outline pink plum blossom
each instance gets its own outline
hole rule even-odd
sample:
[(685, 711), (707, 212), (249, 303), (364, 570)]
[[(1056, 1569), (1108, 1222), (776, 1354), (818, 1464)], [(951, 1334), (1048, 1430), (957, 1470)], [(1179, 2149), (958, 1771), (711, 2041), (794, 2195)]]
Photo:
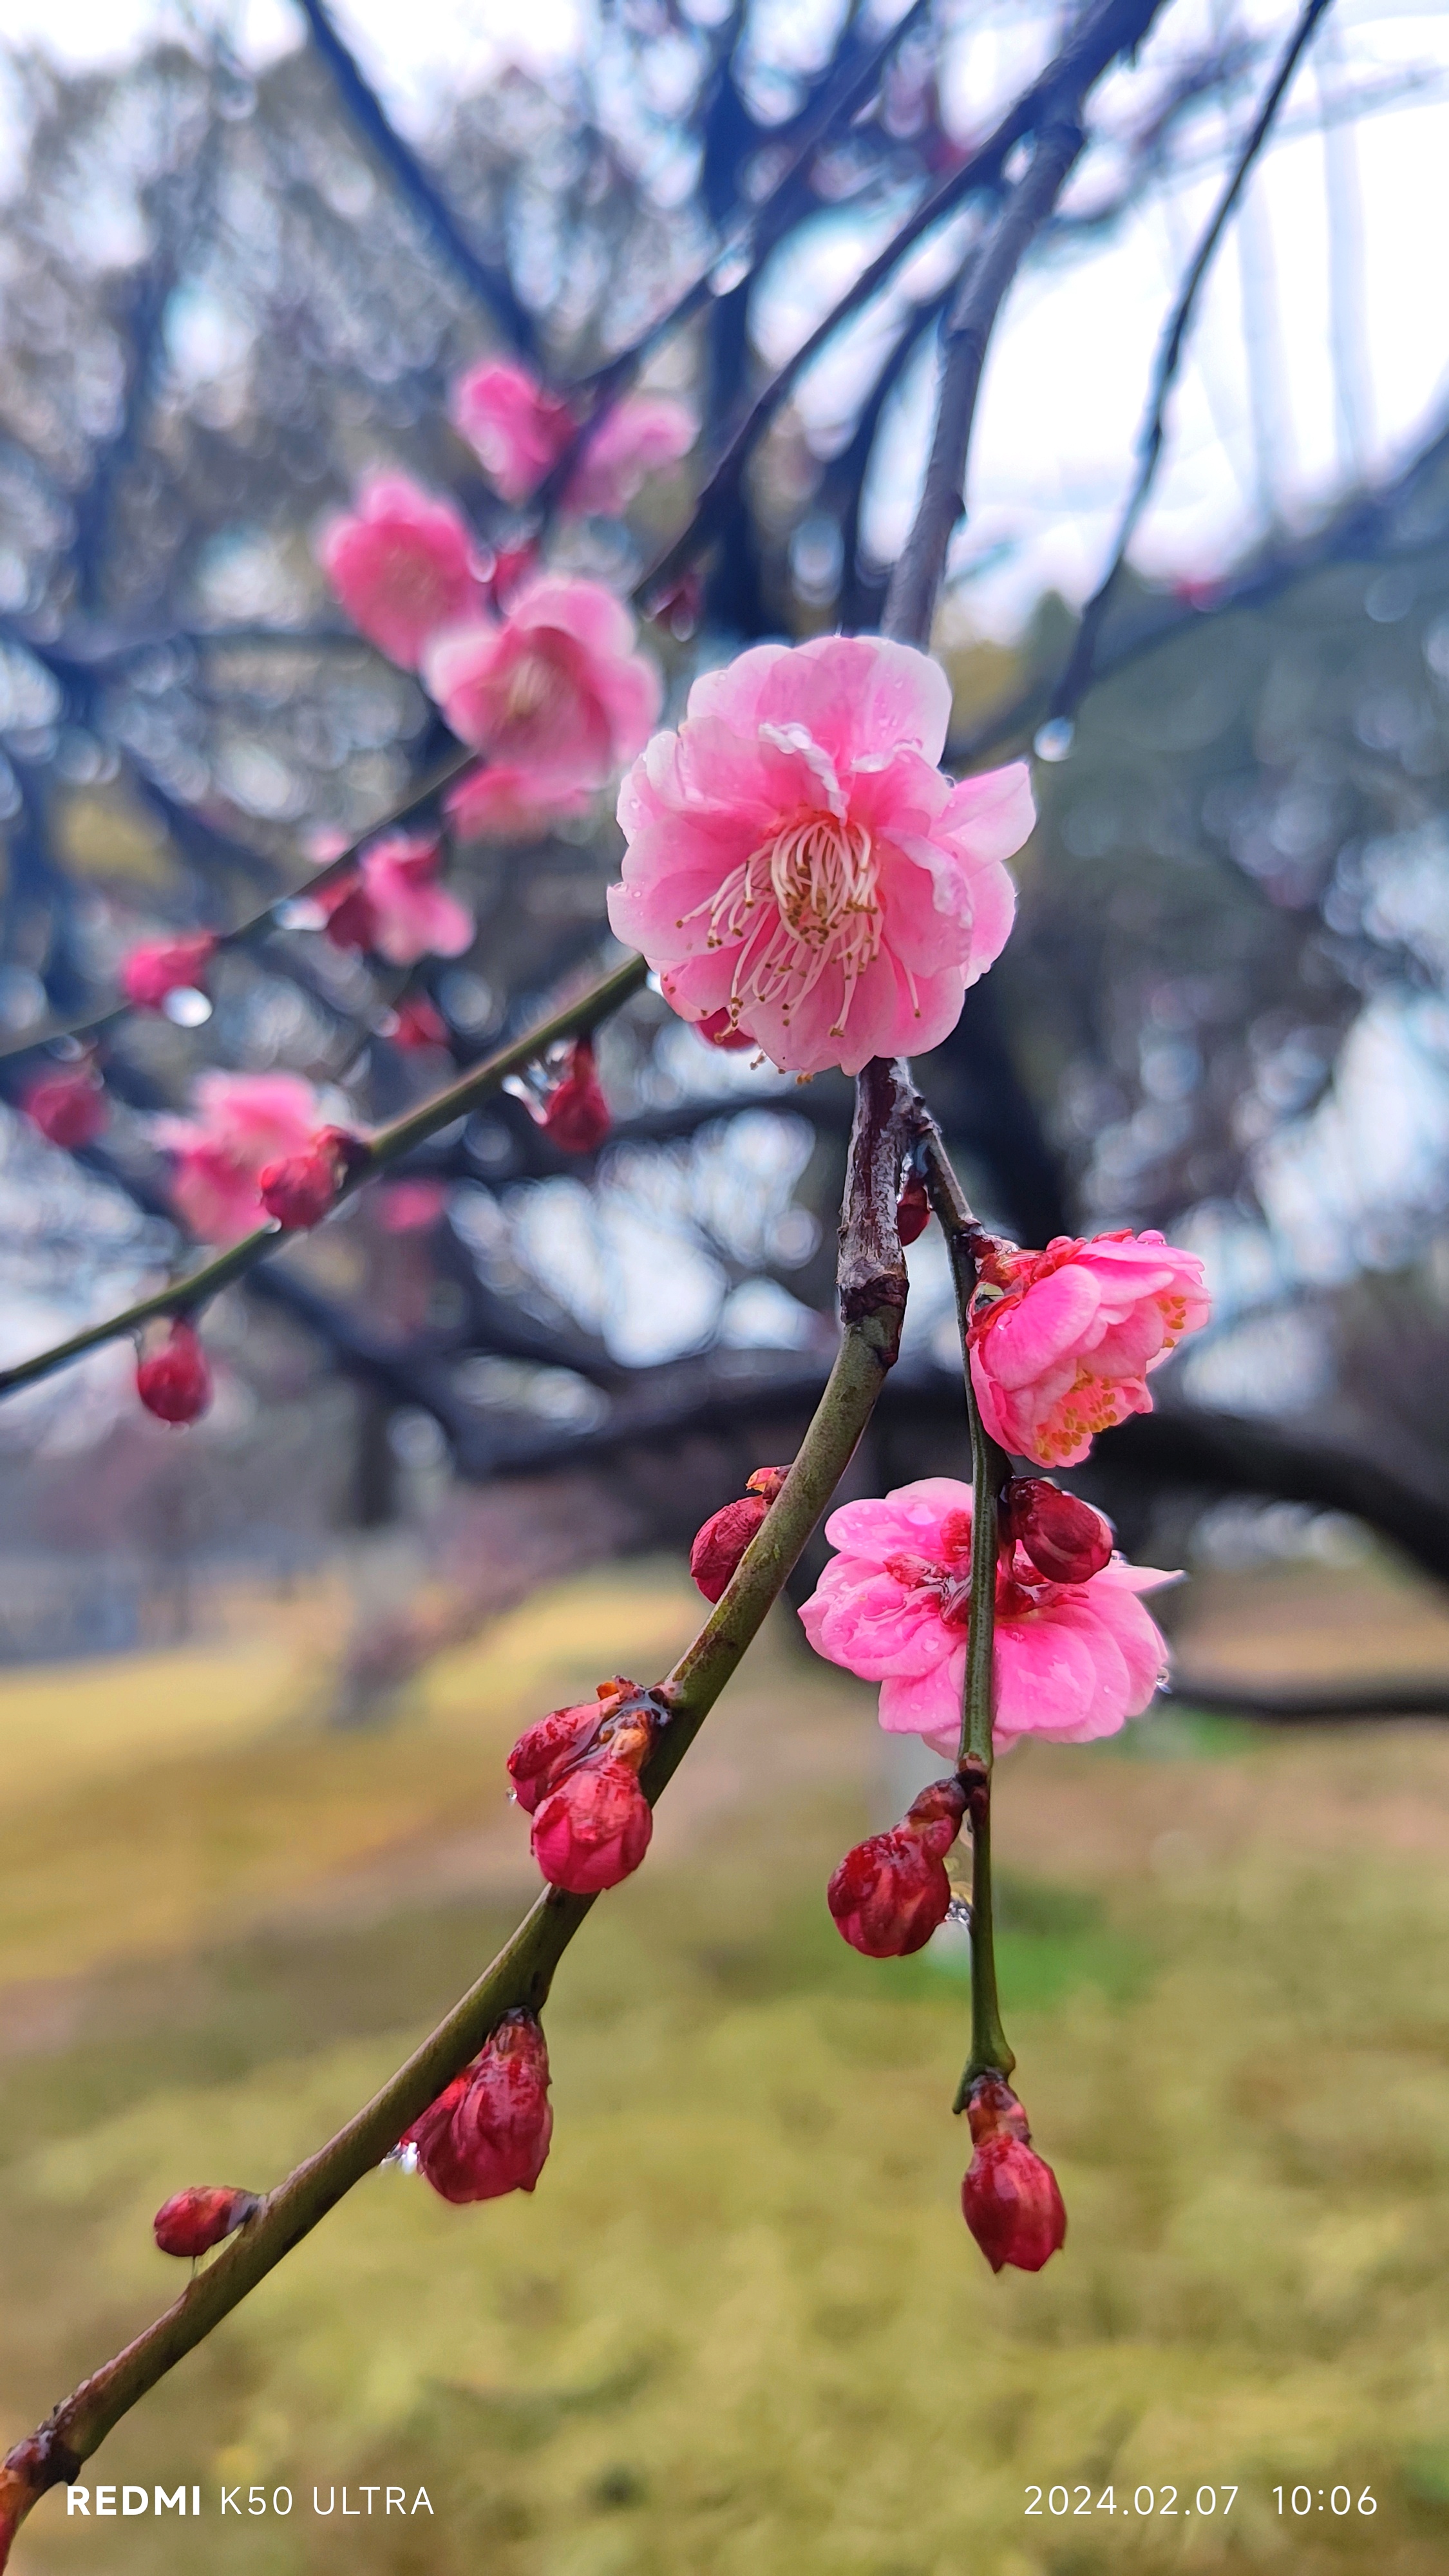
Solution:
[(1005, 1292), (976, 1313), (970, 1331), (972, 1380), (986, 1429), (1007, 1450), (1049, 1467), (1073, 1465), (1087, 1456), (1093, 1435), (1152, 1405), (1145, 1376), (1165, 1359), (1181, 1337), (1205, 1324), (1210, 1310), (1201, 1261), (1151, 1230), (1136, 1236), (1124, 1230), (1086, 1240), (1059, 1236), (1041, 1253), (1008, 1252), (993, 1258), (986, 1276)]
[(179, 988), (198, 986), (219, 945), (215, 933), (201, 931), (138, 944), (122, 961), (119, 980), (123, 995), (134, 1007), (160, 1011), (170, 993)]
[(164, 1117), (154, 1121), (153, 1134), (177, 1158), (171, 1197), (179, 1217), (198, 1238), (216, 1244), (229, 1244), (267, 1221), (257, 1181), (263, 1169), (280, 1160), (309, 1151), (324, 1122), (315, 1092), (306, 1080), (288, 1073), (252, 1074), (210, 1070), (195, 1082), (196, 1118)]
[(414, 964), (427, 954), (450, 958), (463, 954), (473, 943), (477, 928), (473, 914), (436, 881), (443, 848), (435, 838), (387, 835), (364, 853), (359, 866), (360, 889), (372, 919), (371, 945), (384, 959), (398, 966)]
[(634, 650), (635, 624), (627, 609), (600, 584), (585, 579), (544, 573), (518, 592), (505, 620), (478, 619), (438, 639), (424, 660), (424, 680), (458, 738), (489, 757), (490, 770), (458, 792), (451, 808), (467, 829), (492, 828), (515, 832), (525, 818), (577, 808), (618, 766), (641, 749), (660, 710), (660, 681), (655, 667)]
[(468, 773), (445, 797), (448, 818), (461, 838), (531, 841), (540, 837), (556, 819), (585, 812), (592, 791), (582, 786), (554, 783), (516, 764), (483, 766)]
[(359, 493), (357, 513), (336, 519), (323, 536), (319, 556), (338, 599), (361, 632), (396, 664), (415, 669), (432, 635), (476, 610), (483, 594), (473, 543), (466, 524), (451, 502), (430, 495), (401, 474), (374, 477)]
[[(579, 431), (579, 419), (568, 403), (547, 392), (527, 371), (513, 362), (488, 360), (468, 372), (454, 389), (453, 422), (477, 455), (504, 501), (526, 502), (565, 453)], [(615, 515), (637, 494), (649, 474), (678, 461), (694, 443), (695, 422), (685, 406), (671, 398), (637, 395), (614, 402), (585, 441), (564, 495), (565, 506), (580, 512)]]
[[(879, 1721), (887, 1732), (918, 1734), (941, 1755), (953, 1759), (958, 1748), (968, 1635), (972, 1495), (969, 1485), (934, 1476), (837, 1510), (826, 1524), (826, 1538), (838, 1550), (800, 1614), (811, 1643), (823, 1657), (881, 1685)], [(1126, 1719), (1143, 1713), (1168, 1669), (1165, 1640), (1136, 1596), (1176, 1580), (1171, 1573), (1131, 1566), (1118, 1556), (1086, 1582), (1064, 1585), (1046, 1581), (1019, 1546), (1002, 1557), (997, 1576), (994, 1669), (998, 1747), (1029, 1733), (1064, 1742), (1083, 1742), (1118, 1731)]]
[(617, 812), (628, 844), (622, 883), (609, 891), (609, 916), (616, 936), (645, 954), (672, 1006), (689, 1022), (715, 1021), (721, 1010), (781, 1068), (810, 1074), (836, 1065), (854, 1073), (873, 1055), (933, 1048), (955, 1027), (965, 991), (1001, 953), (1012, 923), (1015, 890), (1003, 862), (1025, 842), (1035, 817), (1023, 763), (954, 785), (938, 769), (952, 701), (945, 673), (923, 653), (887, 639), (822, 637), (798, 647), (761, 645), (694, 682), (681, 730), (657, 735), (624, 781)]

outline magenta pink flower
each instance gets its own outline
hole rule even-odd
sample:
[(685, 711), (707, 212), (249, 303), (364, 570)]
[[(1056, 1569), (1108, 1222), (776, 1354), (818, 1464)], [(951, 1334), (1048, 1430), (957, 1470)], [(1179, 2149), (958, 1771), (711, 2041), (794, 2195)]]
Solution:
[[(883, 1498), (846, 1503), (829, 1518), (825, 1536), (838, 1550), (800, 1614), (811, 1643), (823, 1657), (880, 1684), (880, 1724), (888, 1732), (915, 1733), (949, 1759), (958, 1749), (968, 1632), (972, 1495), (968, 1485), (934, 1476), (903, 1487)], [(1132, 1566), (1118, 1556), (1088, 1581), (1065, 1585), (1044, 1580), (1019, 1546), (998, 1570), (994, 1665), (997, 1745), (1031, 1734), (1078, 1743), (1118, 1731), (1127, 1718), (1142, 1714), (1167, 1671), (1166, 1642), (1136, 1596), (1177, 1579), (1172, 1574)]]
[(359, 865), (359, 886), (371, 920), (370, 945), (387, 961), (400, 966), (413, 964), (428, 954), (451, 958), (463, 954), (473, 943), (477, 928), (473, 914), (436, 880), (443, 850), (438, 839), (395, 833), (370, 846)]
[(165, 1117), (155, 1120), (152, 1133), (176, 1158), (171, 1200), (182, 1221), (202, 1240), (218, 1244), (230, 1243), (267, 1221), (257, 1182), (261, 1171), (274, 1162), (309, 1151), (324, 1122), (313, 1087), (298, 1075), (214, 1072), (203, 1073), (195, 1084), (196, 1118)]
[(924, 654), (885, 639), (824, 637), (795, 648), (766, 644), (694, 682), (682, 728), (656, 736), (623, 783), (618, 812), (628, 845), (622, 883), (609, 891), (609, 918), (618, 938), (643, 951), (680, 1016), (699, 1023), (722, 1011), (783, 1070), (859, 1069), (872, 1055), (933, 1048), (956, 1024), (965, 991), (999, 955), (1011, 927), (1015, 891), (1002, 861), (1025, 841), (1035, 818), (1024, 764), (952, 785), (938, 770), (951, 706), (946, 674)]
[[(578, 417), (566, 402), (546, 391), (526, 370), (512, 362), (489, 360), (470, 370), (454, 389), (454, 424), (473, 448), (503, 499), (516, 504), (527, 500), (561, 458), (578, 432)], [(679, 460), (694, 443), (695, 423), (685, 406), (667, 397), (628, 396), (613, 404), (585, 443), (564, 493), (565, 506), (580, 512), (614, 516), (634, 498), (649, 474)]]
[(1074, 1465), (1087, 1456), (1093, 1436), (1135, 1413), (1152, 1409), (1146, 1378), (1183, 1336), (1205, 1324), (1210, 1310), (1201, 1261), (1151, 1230), (1136, 1236), (1125, 1230), (1085, 1240), (1059, 1236), (1043, 1252), (997, 1255), (987, 1275), (1006, 1292), (977, 1313), (970, 1330), (972, 1380), (985, 1425), (1005, 1449), (1049, 1467)]
[(660, 682), (655, 668), (634, 650), (635, 621), (615, 597), (595, 581), (545, 574), (520, 589), (504, 621), (478, 620), (439, 638), (425, 660), (424, 679), (459, 739), (486, 754), (504, 783), (488, 790), (488, 773), (458, 792), (452, 809), (475, 830), (492, 809), (512, 830), (518, 816), (575, 808), (641, 747), (660, 710)]
[(339, 600), (361, 632), (395, 663), (415, 669), (432, 635), (476, 610), (483, 594), (472, 540), (465, 522), (451, 503), (428, 494), (405, 476), (394, 474), (374, 478), (359, 491), (357, 513), (336, 519), (323, 536), (318, 555)]

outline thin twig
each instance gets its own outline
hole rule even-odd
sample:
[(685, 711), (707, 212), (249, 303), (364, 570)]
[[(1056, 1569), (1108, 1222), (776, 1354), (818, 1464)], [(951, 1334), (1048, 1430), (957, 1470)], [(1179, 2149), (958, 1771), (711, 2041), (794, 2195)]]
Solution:
[[(542, 2009), (559, 1959), (595, 1902), (551, 1889), (543, 1893), (487, 1971), (379, 2092), (322, 2148), (296, 2168), (162, 2316), (65, 2399), (36, 2431), (13, 2448), (0, 2471), (0, 2569), (20, 2523), (49, 2486), (70, 2481), (116, 2423), (224, 2318), (389, 2150), (513, 2008)], [(875, 1060), (860, 1075), (841, 1250), (843, 1334), (834, 1370), (782, 1490), (711, 1616), (660, 1688), (671, 1712), (640, 1778), (651, 1804), (657, 1800), (772, 1607), (848, 1464), (898, 1351), (906, 1282), (899, 1241), (885, 1239), (882, 1212), (894, 1208), (912, 1100), (904, 1069)], [(873, 1282), (875, 1303), (859, 1304)]]
[(1183, 356), (1199, 293), (1229, 222), (1306, 47), (1332, 0), (1307, 0), (1190, 264), (1158, 349), (1145, 417), (1138, 438), (1138, 471), (1120, 520), (1112, 555), (1103, 578), (1085, 606), (1070, 655), (1050, 699), (1047, 721), (1063, 722), (1072, 715), (1088, 684), (1102, 621), (1126, 563), (1127, 552), (1149, 494), (1164, 446), (1166, 406)]
[[(593, 1030), (644, 985), (648, 971), (644, 958), (632, 956), (569, 1003), (478, 1064), (424, 1104), (373, 1133), (347, 1179), (346, 1190), (355, 1189), (464, 1114), (560, 1040)], [(134, 1331), (156, 1316), (190, 1314), (293, 1238), (269, 1222), (194, 1272), (52, 1347), (0, 1371), (0, 1397), (54, 1373), (91, 1350)]]

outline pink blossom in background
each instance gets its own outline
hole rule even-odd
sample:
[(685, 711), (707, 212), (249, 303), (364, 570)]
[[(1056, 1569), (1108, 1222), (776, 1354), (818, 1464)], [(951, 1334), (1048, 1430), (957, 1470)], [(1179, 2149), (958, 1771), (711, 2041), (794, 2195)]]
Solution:
[(473, 770), (446, 794), (445, 806), (451, 824), (461, 839), (493, 839), (531, 841), (541, 837), (555, 820), (584, 812), (590, 802), (590, 788), (549, 782), (520, 767), (491, 765)]
[(1200, 1260), (1151, 1231), (1137, 1235), (1125, 1230), (1085, 1240), (1060, 1236), (1041, 1253), (1008, 1253), (993, 1264), (991, 1276), (1006, 1285), (1004, 1294), (974, 1317), (970, 1332), (972, 1380), (986, 1428), (1005, 1449), (1046, 1466), (1067, 1466), (1085, 1459), (1095, 1434), (1152, 1405), (1145, 1379), (1185, 1334), (1202, 1327), (1211, 1311)]
[(173, 989), (198, 986), (218, 946), (216, 934), (204, 931), (138, 944), (122, 962), (119, 980), (124, 997), (135, 1007), (159, 1011)]
[(31, 1081), (19, 1096), (22, 1113), (46, 1140), (66, 1150), (77, 1151), (95, 1140), (109, 1122), (109, 1102), (102, 1079), (91, 1062), (58, 1068)]
[(493, 796), (499, 828), (513, 829), (515, 817), (574, 808), (642, 747), (658, 715), (661, 693), (658, 672), (634, 647), (636, 628), (630, 612), (600, 583), (545, 573), (521, 589), (504, 621), (479, 619), (438, 639), (424, 660), (424, 681), (459, 739), (485, 754), (507, 785), (488, 789), (489, 771), (456, 792), (449, 809), (478, 829)]
[(377, 1193), (378, 1216), (384, 1231), (398, 1235), (430, 1229), (446, 1212), (450, 1197), (448, 1185), (443, 1181), (424, 1176), (402, 1178)]
[(471, 947), (477, 930), (474, 915), (436, 880), (444, 851), (438, 839), (397, 834), (388, 835), (365, 852), (359, 866), (360, 891), (372, 915), (371, 946), (389, 962), (400, 966), (414, 964), (427, 955), (455, 958)]
[(313, 1087), (301, 1077), (286, 1073), (250, 1074), (212, 1070), (199, 1076), (195, 1085), (196, 1117), (159, 1117), (152, 1125), (156, 1140), (176, 1157), (171, 1197), (178, 1216), (199, 1239), (224, 1246), (267, 1221), (257, 1184), (260, 1171), (274, 1162), (308, 1151), (324, 1122)]
[(617, 812), (628, 844), (622, 883), (609, 891), (609, 917), (617, 938), (643, 952), (684, 1019), (716, 1024), (721, 1011), (781, 1068), (811, 1074), (835, 1065), (855, 1073), (872, 1055), (933, 1048), (954, 1028), (966, 990), (1002, 952), (1013, 918), (1015, 891), (1003, 861), (1027, 839), (1035, 817), (1024, 763), (954, 785), (938, 769), (952, 702), (946, 674), (924, 654), (886, 639), (823, 637), (798, 647), (761, 645), (694, 682), (681, 730), (657, 735), (624, 781)]
[(357, 512), (334, 521), (322, 538), (318, 554), (338, 599), (360, 631), (396, 664), (415, 669), (431, 636), (475, 610), (483, 596), (472, 538), (464, 520), (451, 503), (429, 494), (403, 475), (393, 474), (372, 479), (359, 491)]
[[(568, 403), (547, 392), (527, 370), (511, 362), (488, 360), (468, 372), (454, 388), (452, 419), (505, 501), (517, 504), (529, 498), (563, 455), (579, 431), (579, 419)], [(634, 498), (649, 475), (678, 461), (694, 445), (695, 419), (683, 404), (665, 396), (631, 395), (613, 404), (584, 444), (563, 497), (568, 509), (614, 516)]]
[(465, 374), (455, 386), (451, 405), (453, 424), (478, 457), (502, 499), (514, 504), (526, 500), (561, 456), (575, 432), (576, 422), (567, 404), (547, 393), (526, 369), (509, 361), (485, 360)]
[[(935, 1476), (902, 1487), (883, 1498), (846, 1503), (826, 1522), (826, 1539), (838, 1550), (800, 1614), (811, 1644), (824, 1658), (881, 1685), (879, 1717), (885, 1731), (916, 1734), (951, 1760), (958, 1750), (968, 1633), (972, 1497), (969, 1485)], [(1062, 1586), (1042, 1578), (1022, 1549), (1015, 1548), (998, 1569), (994, 1663), (997, 1746), (1031, 1733), (1061, 1742), (1083, 1742), (1118, 1731), (1127, 1718), (1142, 1714), (1168, 1670), (1166, 1642), (1137, 1596), (1178, 1579), (1173, 1574), (1130, 1566), (1119, 1555), (1087, 1581)]]

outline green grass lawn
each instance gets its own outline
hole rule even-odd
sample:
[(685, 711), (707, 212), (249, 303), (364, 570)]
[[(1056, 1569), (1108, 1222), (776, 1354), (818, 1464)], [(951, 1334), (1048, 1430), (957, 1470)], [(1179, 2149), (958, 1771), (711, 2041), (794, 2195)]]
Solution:
[[(459, 2212), (391, 2168), (377, 2173), (106, 2443), (91, 2480), (203, 2484), (206, 2520), (78, 2522), (51, 2496), (26, 2528), (16, 2568), (119, 2576), (699, 2576), (1077, 2576), (1176, 2568), (1438, 2576), (1449, 2541), (1449, 1745), (1430, 1727), (1253, 1736), (1173, 1721), (1135, 1749), (1014, 1755), (1000, 1776), (1004, 1992), (1024, 2097), (1069, 2203), (1068, 2248), (1037, 2278), (990, 2276), (959, 2219), (965, 2133), (948, 2109), (966, 2038), (962, 1954), (875, 1965), (845, 1949), (824, 1915), (822, 1883), (844, 1843), (880, 1815), (871, 1698), (774, 1637), (718, 1712), (667, 1801), (646, 1870), (598, 1907), (562, 1968), (548, 2020), (558, 2127), (537, 2194)], [(160, 2305), (180, 2275), (149, 2243), (154, 2206), (190, 2179), (266, 2185), (349, 2111), (478, 1967), (517, 1913), (522, 1827), (501, 1805), (496, 1763), (517, 1716), (577, 1686), (595, 1632), (598, 1670), (656, 1668), (691, 1615), (675, 1574), (644, 1574), (557, 1594), (433, 1678), (385, 1736), (327, 1736), (277, 1709), (245, 1747), (231, 1722), (189, 1758), (145, 1735), (133, 1768), (76, 1766), (0, 1826), (0, 1875), (22, 1876), (40, 1910), (4, 1930), (7, 2117), (0, 2132), (5, 2426), (14, 2435)], [(342, 2485), (428, 2489), (433, 2518), (313, 2514)], [(219, 2518), (221, 2485), (293, 2490), (291, 2518)], [(197, 1831), (208, 1853), (179, 1906), (164, 1886)], [(1341, 2487), (1377, 2499), (1372, 2520), (1330, 2510)], [(1278, 2516), (1274, 2486), (1308, 2488), (1310, 2513)]]

